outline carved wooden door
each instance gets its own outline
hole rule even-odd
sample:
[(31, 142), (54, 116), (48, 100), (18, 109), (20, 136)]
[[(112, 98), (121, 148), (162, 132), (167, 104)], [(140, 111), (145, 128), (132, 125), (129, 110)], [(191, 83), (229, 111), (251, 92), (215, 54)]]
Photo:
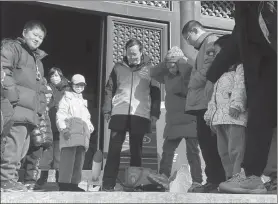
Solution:
[[(151, 58), (154, 65), (158, 64), (161, 60), (166, 54), (168, 49), (168, 25), (166, 24), (147, 21), (137, 20), (125, 18), (116, 17), (112, 16), (107, 16), (107, 35), (106, 58), (106, 72), (105, 76), (107, 81), (113, 67), (115, 63), (122, 60), (124, 53), (124, 47), (126, 42), (131, 38), (136, 38), (140, 40), (143, 44), (143, 52)], [(144, 165), (157, 170), (157, 153), (156, 134), (156, 130), (153, 130), (153, 133), (146, 135), (143, 142), (143, 156), (142, 165)], [(127, 132), (127, 136), (123, 146), (121, 160), (121, 166), (129, 165), (129, 138)], [(104, 152), (107, 152), (109, 143), (110, 132), (108, 129), (108, 125), (105, 121), (104, 134)]]

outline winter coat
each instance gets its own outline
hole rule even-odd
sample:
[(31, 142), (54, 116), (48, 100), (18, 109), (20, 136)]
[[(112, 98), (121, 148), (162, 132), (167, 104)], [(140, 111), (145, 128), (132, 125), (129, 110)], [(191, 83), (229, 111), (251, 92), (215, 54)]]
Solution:
[(182, 137), (196, 137), (196, 128), (195, 117), (191, 115), (184, 113), (184, 107), (186, 99), (187, 92), (187, 88), (191, 71), (193, 66), (188, 65), (184, 59), (180, 59), (177, 63), (179, 70), (181, 70), (176, 76), (171, 74), (166, 67), (165, 62), (160, 63), (151, 69), (151, 77), (152, 77), (159, 82), (165, 85), (166, 97), (165, 95), (166, 121), (166, 125), (165, 125), (163, 137), (169, 139), (174, 139)]
[[(223, 48), (216, 57), (207, 73), (207, 79), (214, 83), (219, 79), (222, 74), (228, 71), (229, 67), (233, 65), (238, 59), (242, 60), (244, 69), (246, 91), (247, 93), (247, 106), (248, 108), (251, 102), (258, 101), (257, 97), (263, 97), (262, 95), (258, 96), (258, 85), (264, 83), (272, 83), (273, 90), (268, 90), (273, 96), (273, 98), (267, 97), (268, 99), (261, 102), (260, 106), (268, 107), (267, 114), (264, 114), (264, 120), (257, 123), (266, 122), (268, 126), (275, 127), (277, 126), (277, 50), (277, 2), (273, 1), (263, 1), (259, 2), (253, 1), (235, 1), (235, 26), (231, 36)], [(273, 78), (265, 77), (266, 75), (273, 76)]]
[(103, 113), (111, 113), (111, 115), (133, 115), (145, 118), (150, 119), (151, 116), (155, 116), (159, 119), (160, 111), (160, 101), (161, 103), (159, 84), (155, 81), (151, 79), (150, 74), (150, 69), (152, 65), (149, 57), (145, 56), (142, 56), (142, 63), (138, 66), (132, 68), (128, 66), (126, 58), (121, 62), (115, 64), (111, 73), (105, 89), (105, 100), (103, 108)]
[[(83, 100), (82, 94), (77, 94), (72, 91), (66, 91), (64, 95), (60, 101), (58, 107), (57, 116), (56, 114), (57, 122), (56, 120), (57, 127), (60, 132), (60, 150), (64, 147), (84, 146), (87, 151), (89, 147), (90, 134), (93, 132), (94, 128), (90, 120), (91, 116), (87, 108), (87, 100)], [(62, 130), (66, 129), (64, 128), (68, 128), (71, 136), (68, 140), (65, 139)]]
[(12, 105), (8, 99), (3, 96), (3, 88), (1, 84), (1, 108), (1, 125), (1, 137), (3, 136), (7, 136), (14, 122), (12, 118), (14, 114), (14, 110)]
[(52, 91), (52, 98), (49, 104), (48, 103), (49, 111), (49, 115), (51, 123), (51, 126), (53, 134), (53, 140), (59, 140), (59, 131), (56, 125), (56, 116), (59, 103), (65, 92), (65, 91), (69, 91), (70, 89), (68, 80), (66, 78), (62, 77), (62, 79), (60, 83), (56, 85), (55, 85), (51, 83), (48, 85), (51, 87)]
[(10, 100), (11, 103), (16, 105), (14, 114), (13, 119), (16, 123), (28, 123), (34, 126), (38, 124), (38, 117), (44, 112), (46, 107), (45, 100), (45, 96), (41, 92), (43, 88), (42, 85), (44, 73), (43, 65), (41, 59), (45, 57), (46, 53), (39, 49), (32, 51), (28, 48), (23, 39), (17, 38), (16, 40), (12, 40), (8, 39), (2, 41), (1, 46), (1, 62), (3, 69), (6, 74), (6, 78), (10, 78), (13, 82), (18, 90), (19, 97), (14, 101)]
[(40, 122), (38, 126), (39, 131), (40, 129), (41, 134), (39, 135), (33, 136), (35, 135), (31, 135), (31, 145), (40, 146), (44, 147), (43, 148), (43, 149), (47, 149), (52, 145), (53, 141), (53, 136), (51, 128), (51, 124), (50, 119), (48, 113), (48, 107), (47, 109), (40, 118)]
[(187, 96), (185, 109), (187, 113), (194, 115), (201, 110), (207, 109), (208, 101), (205, 93), (211, 91), (206, 89), (207, 82), (206, 75), (207, 71), (211, 64), (215, 56), (214, 47), (214, 43), (217, 39), (217, 36), (211, 33), (206, 33), (202, 35), (197, 41), (194, 47), (199, 50), (195, 63), (191, 73), (190, 80), (188, 86), (188, 92)]
[[(214, 86), (214, 90), (210, 101), (208, 105), (208, 109), (204, 116), (205, 121), (212, 125), (233, 124), (244, 126), (246, 127), (247, 123), (247, 119), (246, 100), (247, 100), (245, 87), (244, 80), (244, 73), (242, 64), (237, 66), (236, 71), (230, 71), (223, 74)], [(235, 119), (229, 115), (229, 108), (234, 108), (240, 111), (239, 117)]]

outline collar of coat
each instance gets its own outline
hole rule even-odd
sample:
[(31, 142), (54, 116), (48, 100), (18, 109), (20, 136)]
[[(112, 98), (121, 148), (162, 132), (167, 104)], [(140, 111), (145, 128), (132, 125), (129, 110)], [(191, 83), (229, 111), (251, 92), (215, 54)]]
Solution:
[(147, 55), (143, 54), (141, 58), (141, 63), (139, 65), (135, 65), (131, 66), (128, 64), (128, 61), (126, 56), (125, 55), (122, 62), (119, 63), (125, 66), (130, 68), (133, 72), (140, 70), (144, 67), (150, 64), (151, 62), (150, 56), (149, 58)]
[(23, 38), (19, 37), (17, 39), (24, 49), (28, 52), (33, 55), (38, 59), (40, 60), (47, 56), (47, 53), (42, 50), (38, 49), (34, 50), (32, 50), (27, 46), (26, 42)]
[(84, 99), (82, 93), (79, 94), (74, 92), (75, 91), (71, 90), (69, 91), (65, 91), (65, 94), (64, 95), (66, 98), (71, 100), (75, 98), (82, 99), (83, 104), (87, 107), (87, 100)]
[(52, 89), (58, 89), (56, 90), (61, 91), (65, 89), (69, 88), (69, 84), (70, 82), (66, 78), (62, 76), (61, 78), (61, 82), (60, 83), (56, 85), (51, 83), (49, 84)]
[(197, 39), (197, 41), (195, 43), (194, 48), (197, 50), (199, 50), (202, 45), (204, 41), (208, 36), (212, 34), (212, 33), (207, 32), (203, 34)]

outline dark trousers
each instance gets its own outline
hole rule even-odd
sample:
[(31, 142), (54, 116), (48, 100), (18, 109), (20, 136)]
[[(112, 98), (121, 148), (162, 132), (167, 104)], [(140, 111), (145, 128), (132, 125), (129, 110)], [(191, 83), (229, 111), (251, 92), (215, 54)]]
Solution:
[[(202, 183), (203, 179), (202, 178), (202, 173), (200, 155), (199, 157), (198, 140), (195, 138), (185, 138), (186, 146), (186, 154), (188, 162), (190, 166), (190, 171), (192, 179), (192, 182), (195, 182)], [(159, 172), (160, 174), (164, 174), (169, 178), (171, 174), (172, 166), (174, 155), (176, 149), (179, 145), (183, 138), (181, 136), (180, 138), (174, 139), (165, 139), (163, 145), (163, 149), (162, 158), (160, 162), (160, 168)]]
[(205, 110), (201, 110), (197, 115), (197, 135), (199, 143), (199, 144), (202, 154), (206, 166), (205, 169), (205, 173), (207, 177), (207, 182), (215, 184), (218, 184), (224, 181), (225, 181), (225, 172), (218, 152), (217, 145), (217, 139), (216, 135), (213, 135), (211, 130), (209, 126), (207, 126), (204, 117)]
[[(104, 169), (103, 182), (103, 187), (105, 188), (114, 187), (116, 183), (116, 181), (118, 174), (120, 162), (120, 155), (123, 143), (125, 139), (126, 135), (126, 131), (115, 131), (111, 130), (109, 146), (108, 154), (105, 167)], [(139, 167), (141, 166), (142, 151), (142, 147), (144, 134), (140, 134), (130, 133), (129, 136), (129, 141), (131, 158), (130, 161), (130, 166), (134, 166)]]
[(37, 179), (38, 179), (39, 169), (39, 164), (42, 157), (43, 148), (39, 147), (35, 147), (31, 146), (28, 151), (26, 156), (23, 160), (22, 164), (22, 168), (24, 171), (24, 175), (23, 180), (25, 184), (28, 183), (36, 183)]
[(30, 138), (29, 134), (32, 129), (32, 127), (27, 124), (14, 124), (10, 130), (10, 133), (6, 136), (2, 138), (1, 139), (1, 183), (2, 181), (13, 180), (18, 180), (18, 170), (20, 169), (22, 157), (23, 159), (27, 153), (29, 148)]
[(246, 175), (252, 175), (261, 176), (266, 166), (274, 128), (277, 127), (277, 61), (276, 63), (277, 57), (275, 59), (271, 59), (267, 58), (261, 61), (260, 74), (257, 81), (254, 85), (249, 87), (249, 92), (251, 92), (248, 96), (248, 116), (247, 133), (245, 155), (244, 154), (243, 166), (245, 170)]

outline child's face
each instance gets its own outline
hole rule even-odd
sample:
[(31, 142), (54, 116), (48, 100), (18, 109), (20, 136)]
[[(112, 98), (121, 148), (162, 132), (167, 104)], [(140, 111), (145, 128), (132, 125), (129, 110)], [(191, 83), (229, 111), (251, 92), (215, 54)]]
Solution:
[(52, 97), (52, 94), (50, 93), (46, 93), (48, 94), (45, 94), (46, 100), (46, 102), (48, 105)]
[(75, 92), (79, 94), (83, 92), (85, 88), (85, 84), (81, 83), (79, 84), (73, 84), (72, 87), (74, 91)]
[(50, 80), (51, 83), (55, 85), (59, 84), (61, 82), (61, 78), (58, 72), (56, 70), (55, 73), (51, 75)]

